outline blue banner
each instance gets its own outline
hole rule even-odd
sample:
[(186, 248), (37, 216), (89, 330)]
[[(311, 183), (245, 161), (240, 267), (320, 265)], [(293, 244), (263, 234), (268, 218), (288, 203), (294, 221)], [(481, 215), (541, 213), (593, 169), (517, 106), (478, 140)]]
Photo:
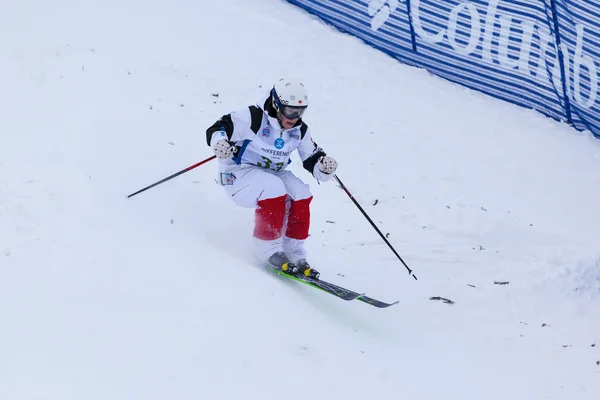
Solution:
[(286, 0), (315, 15), (325, 22), (342, 31), (347, 32), (404, 63), (424, 68), (441, 77), (506, 101), (538, 111), (554, 119), (570, 123), (579, 130), (587, 129), (600, 139), (600, 112), (598, 104), (598, 69), (595, 61), (600, 59), (600, 5), (580, 0), (443, 0)]

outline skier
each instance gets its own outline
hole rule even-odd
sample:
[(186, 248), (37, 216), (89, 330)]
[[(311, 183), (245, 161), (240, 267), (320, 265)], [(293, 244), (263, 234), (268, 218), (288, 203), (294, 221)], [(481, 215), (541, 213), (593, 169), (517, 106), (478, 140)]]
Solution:
[(291, 163), (290, 156), (293, 151), (297, 150), (305, 168), (319, 181), (330, 181), (339, 164), (324, 152), (311, 138), (311, 130), (302, 119), (310, 101), (303, 83), (292, 79), (281, 79), (273, 86), (268, 95), (255, 105), (225, 115), (206, 130), (207, 142), (219, 160), (219, 182), (236, 205), (255, 209), (255, 221), (253, 238), (256, 257), (260, 260), (291, 274), (300, 274), (318, 278), (319, 273), (309, 265), (304, 244), (309, 234), (311, 193), (309, 186), (285, 168)]

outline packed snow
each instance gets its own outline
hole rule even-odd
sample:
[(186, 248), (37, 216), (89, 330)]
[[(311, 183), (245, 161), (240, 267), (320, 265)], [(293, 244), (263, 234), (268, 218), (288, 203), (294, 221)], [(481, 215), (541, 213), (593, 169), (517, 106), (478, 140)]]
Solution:
[[(600, 141), (535, 112), (504, 103), (404, 65), (281, 0), (160, 1), (156, 0), (24, 0), (4, 3), (0, 19), (0, 307), (0, 398), (13, 400), (224, 399), (454, 399), (583, 400), (600, 398)], [(223, 114), (251, 104), (284, 75), (302, 79), (312, 100), (304, 119), (312, 128), (314, 140), (339, 162), (338, 175), (419, 279), (415, 281), (335, 181), (319, 184), (304, 170), (297, 155), (290, 167), (313, 190), (310, 260), (326, 280), (398, 305), (382, 310), (357, 301), (347, 302), (263, 270), (251, 260), (252, 210), (237, 208), (215, 182), (218, 166), (212, 161), (128, 200), (127, 195), (213, 155), (205, 140), (205, 129)]]

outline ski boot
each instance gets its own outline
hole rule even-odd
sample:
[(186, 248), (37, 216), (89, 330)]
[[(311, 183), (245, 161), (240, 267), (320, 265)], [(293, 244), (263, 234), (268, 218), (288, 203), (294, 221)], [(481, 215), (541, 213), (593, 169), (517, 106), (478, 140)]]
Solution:
[(284, 252), (276, 252), (268, 259), (268, 263), (276, 268), (281, 269), (284, 273), (292, 275), (310, 277), (315, 279), (319, 279), (320, 273), (310, 267), (306, 260), (300, 260), (296, 263), (290, 262), (288, 258)]
[(284, 252), (280, 251), (275, 253), (267, 260), (267, 263), (274, 267), (279, 269), (284, 270), (284, 265), (289, 264), (290, 262), (288, 258), (285, 254)]
[(298, 275), (302, 275), (308, 277), (316, 279), (319, 279), (320, 273), (316, 270), (312, 268), (311, 267), (305, 259), (301, 259), (303, 260), (300, 260), (294, 264), (295, 268), (294, 274)]

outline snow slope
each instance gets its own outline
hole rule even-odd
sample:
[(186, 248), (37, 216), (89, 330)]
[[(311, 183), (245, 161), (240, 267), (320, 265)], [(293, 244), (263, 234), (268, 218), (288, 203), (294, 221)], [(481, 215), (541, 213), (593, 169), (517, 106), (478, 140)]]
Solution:
[[(279, 0), (162, 1), (152, 0), (25, 0), (4, 4), (0, 19), (0, 261), (0, 399), (335, 399), (598, 399), (600, 395), (600, 255), (599, 246), (600, 142), (528, 110), (516, 108), (402, 65)], [(253, 212), (234, 207), (215, 183), (216, 164), (209, 163), (129, 200), (126, 195), (210, 156), (203, 130), (223, 114), (251, 103), (281, 76), (297, 76), (305, 81), (313, 102), (305, 120), (312, 126), (315, 140), (340, 162), (339, 176), (418, 276), (415, 282), (346, 196), (334, 183), (317, 185), (296, 158), (290, 169), (310, 183), (315, 196), (310, 244), (312, 261), (325, 278), (386, 301), (401, 300), (395, 307), (381, 311), (358, 302), (346, 302), (266, 273), (249, 262)], [(430, 300), (434, 295), (455, 301), (452, 305)]]

